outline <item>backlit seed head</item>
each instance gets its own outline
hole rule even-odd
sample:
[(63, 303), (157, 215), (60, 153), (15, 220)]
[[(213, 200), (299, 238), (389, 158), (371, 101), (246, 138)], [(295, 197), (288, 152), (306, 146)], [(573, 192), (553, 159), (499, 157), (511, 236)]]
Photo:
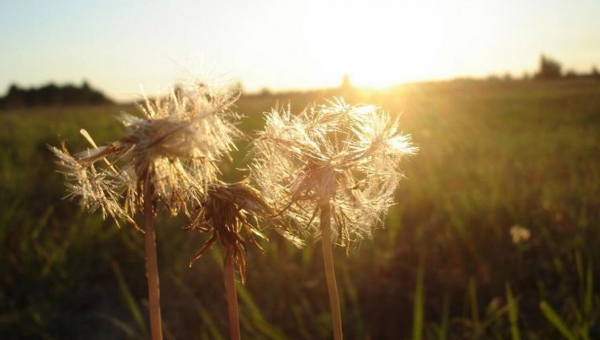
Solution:
[(343, 245), (372, 235), (372, 230), (381, 222), (393, 200), (394, 192), (399, 181), (403, 176), (398, 164), (404, 156), (415, 154), (418, 149), (411, 144), (409, 136), (401, 134), (398, 127), (398, 120), (378, 107), (370, 105), (351, 106), (339, 99), (325, 105), (308, 107), (298, 115), (293, 115), (289, 109), (274, 109), (266, 115), (266, 126), (254, 144), (255, 161), (250, 169), (264, 196), (296, 226), (294, 234), (298, 235), (311, 234), (320, 236), (318, 209), (324, 204), (329, 204), (332, 212), (332, 228), (338, 242)]
[(81, 131), (93, 148), (72, 156), (64, 146), (60, 149), (51, 147), (64, 171), (71, 197), (81, 197), (83, 206), (91, 210), (101, 208), (104, 214), (119, 220), (133, 222), (133, 216), (137, 209), (143, 207), (144, 191), (148, 187), (154, 210), (162, 202), (174, 215), (183, 210), (187, 213), (187, 203), (197, 204), (206, 193), (208, 186), (217, 181), (218, 170), (216, 162), (235, 148), (233, 139), (242, 135), (232, 122), (239, 117), (229, 109), (238, 97), (238, 93), (230, 91), (214, 92), (203, 85), (182, 89), (173, 90), (169, 96), (151, 101), (146, 98), (145, 105), (138, 105), (145, 118), (122, 114), (120, 119), (128, 131), (128, 135), (105, 146), (98, 147), (86, 131)]

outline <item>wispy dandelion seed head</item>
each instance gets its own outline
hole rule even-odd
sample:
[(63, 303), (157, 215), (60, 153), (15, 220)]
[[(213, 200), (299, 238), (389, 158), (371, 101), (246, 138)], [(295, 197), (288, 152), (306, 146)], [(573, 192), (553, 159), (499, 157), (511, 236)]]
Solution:
[(351, 106), (338, 99), (325, 105), (308, 107), (298, 115), (293, 115), (289, 109), (274, 109), (266, 115), (266, 126), (254, 145), (255, 160), (250, 169), (265, 197), (295, 225), (294, 235), (312, 234), (316, 236), (320, 235), (318, 208), (322, 204), (329, 204), (332, 212), (332, 228), (339, 244), (345, 245), (372, 235), (372, 230), (381, 222), (393, 200), (393, 196), (399, 180), (403, 177), (399, 164), (402, 158), (418, 151), (410, 142), (410, 136), (400, 134), (397, 119), (376, 106), (369, 105)]
[(82, 132), (93, 147), (72, 156), (64, 147), (60, 149), (51, 147), (58, 159), (58, 163), (63, 166), (63, 171), (71, 197), (80, 197), (82, 205), (89, 210), (101, 209), (104, 216), (133, 223), (133, 215), (143, 204), (145, 187), (149, 187), (154, 210), (159, 203), (164, 204), (174, 215), (183, 209), (187, 212), (187, 204), (197, 204), (206, 193), (208, 186), (217, 182), (218, 169), (217, 162), (235, 147), (232, 139), (243, 136), (233, 123), (239, 116), (229, 109), (238, 97), (238, 93), (230, 91), (214, 92), (206, 86), (196, 86), (190, 88), (173, 90), (169, 96), (152, 101), (148, 99), (138, 108), (146, 117), (142, 118), (123, 113), (119, 118), (129, 132), (126, 136), (107, 145), (98, 147), (86, 132)]

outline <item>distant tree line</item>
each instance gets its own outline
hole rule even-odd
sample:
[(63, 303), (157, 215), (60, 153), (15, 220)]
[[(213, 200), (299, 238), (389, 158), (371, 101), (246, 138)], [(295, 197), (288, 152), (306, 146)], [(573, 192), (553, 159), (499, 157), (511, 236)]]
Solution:
[(15, 84), (10, 85), (7, 93), (4, 97), (0, 97), (0, 109), (8, 109), (50, 106), (94, 105), (112, 103), (104, 94), (90, 87), (88, 83), (84, 81), (80, 87), (72, 85), (58, 86), (52, 83), (36, 88), (25, 89), (20, 87)]

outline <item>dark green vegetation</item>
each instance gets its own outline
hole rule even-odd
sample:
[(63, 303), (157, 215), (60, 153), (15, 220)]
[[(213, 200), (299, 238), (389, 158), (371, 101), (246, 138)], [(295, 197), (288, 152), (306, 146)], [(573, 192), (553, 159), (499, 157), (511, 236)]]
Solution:
[[(386, 228), (377, 230), (373, 241), (366, 240), (346, 254), (340, 247), (335, 252), (346, 339), (559, 339), (592, 339), (600, 337), (600, 105), (600, 81), (590, 79), (537, 82), (457, 82), (411, 85), (383, 93), (355, 94), (348, 101), (378, 103), (393, 112), (402, 112), (402, 126), (420, 148), (419, 154), (403, 162), (406, 175), (397, 192), (397, 205), (390, 210)], [(85, 127), (101, 144), (120, 136), (123, 130), (112, 117), (123, 109), (133, 114), (134, 108), (109, 106), (81, 109), (44, 109), (0, 114), (0, 338), (81, 339), (146, 339), (146, 284), (143, 255), (143, 236), (128, 225), (118, 229), (114, 222), (80, 211), (76, 203), (61, 199), (67, 193), (46, 144), (58, 145), (63, 138), (71, 150), (82, 150), (86, 145), (78, 130)], [(239, 286), (242, 335), (248, 339), (331, 339), (327, 297), (319, 245), (312, 242), (301, 251), (267, 230), (270, 241), (262, 243), (265, 254), (249, 246), (246, 287)], [(188, 261), (210, 236), (181, 230), (186, 221), (162, 218), (157, 222), (162, 306), (167, 339), (227, 339), (227, 311), (218, 246), (188, 269)], [(238, 103), (238, 110), (247, 116), (240, 126), (251, 136), (262, 124), (262, 113), (278, 103), (300, 109), (311, 101), (332, 97), (334, 93), (244, 97)], [(233, 164), (223, 164), (224, 178), (235, 181), (243, 176), (234, 169), (242, 167), (246, 141), (241, 143)], [(532, 233), (528, 241), (513, 243), (509, 229), (518, 224)]]
[(84, 81), (80, 88), (73, 85), (58, 86), (52, 83), (36, 88), (25, 89), (13, 84), (9, 87), (6, 95), (0, 98), (0, 110), (11, 110), (25, 108), (56, 106), (60, 107), (71, 106), (94, 105), (109, 104), (113, 102), (96, 90), (90, 87), (88, 83)]

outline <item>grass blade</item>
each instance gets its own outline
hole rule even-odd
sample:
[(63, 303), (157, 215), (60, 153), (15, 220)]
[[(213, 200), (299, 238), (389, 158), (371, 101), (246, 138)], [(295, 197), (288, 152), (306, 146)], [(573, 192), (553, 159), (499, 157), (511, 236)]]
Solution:
[(217, 326), (214, 320), (206, 310), (202, 309), (201, 308), (199, 312), (203, 323), (203, 324), (206, 328), (206, 331), (209, 333), (206, 335), (210, 335), (209, 339), (220, 340), (226, 340), (225, 336), (222, 335)]
[(540, 304), (540, 308), (543, 314), (566, 339), (571, 340), (578, 340), (573, 333), (569, 331), (566, 325), (560, 317), (550, 305), (543, 300)]
[(441, 340), (446, 340), (448, 336), (448, 331), (450, 320), (450, 306), (451, 302), (450, 295), (447, 291), (444, 296), (443, 305), (443, 312), (442, 316), (441, 325), (438, 334), (438, 339)]
[(469, 281), (469, 290), (470, 302), (472, 318), (473, 325), (475, 330), (475, 334), (478, 334), (480, 329), (480, 323), (478, 305), (477, 291), (475, 278), (471, 277)]
[(110, 260), (113, 270), (117, 279), (120, 291), (124, 301), (132, 316), (134, 320), (142, 334), (146, 333), (146, 326), (141, 312), (139, 307), (134, 298), (122, 274), (119, 266), (114, 260)]
[(415, 300), (413, 310), (413, 321), (412, 340), (422, 340), (422, 335), (424, 319), (424, 257), (422, 254), (419, 263), (415, 293)]
[(587, 267), (586, 280), (586, 286), (584, 298), (584, 313), (585, 317), (589, 317), (591, 315), (593, 303), (593, 269), (592, 260), (590, 259)]
[(260, 309), (254, 301), (251, 296), (243, 285), (237, 283), (237, 291), (240, 299), (243, 303), (244, 308), (248, 312), (242, 314), (246, 321), (254, 327), (260, 332), (264, 339), (281, 340), (286, 339), (285, 335), (277, 328), (267, 321)]
[(509, 309), (509, 318), (511, 334), (511, 340), (521, 340), (520, 333), (518, 322), (518, 306), (517, 302), (514, 298), (510, 285), (507, 281), (506, 286), (506, 297)]

